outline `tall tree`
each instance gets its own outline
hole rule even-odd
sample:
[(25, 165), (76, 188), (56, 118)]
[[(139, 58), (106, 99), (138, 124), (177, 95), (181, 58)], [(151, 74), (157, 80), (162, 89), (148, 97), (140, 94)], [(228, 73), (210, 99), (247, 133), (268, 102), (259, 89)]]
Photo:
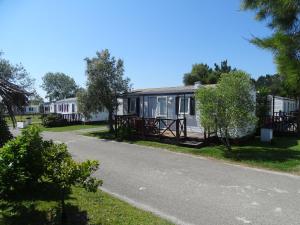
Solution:
[(255, 37), (251, 40), (252, 43), (262, 48), (270, 50), (274, 55), (277, 66), (278, 72), (283, 75), (287, 90), (289, 95), (292, 95), (299, 99), (300, 97), (300, 88), (299, 90), (300, 82), (300, 28), (299, 24), (300, 6), (300, 1), (292, 0), (242, 0), (242, 8), (245, 10), (253, 10), (256, 14), (256, 19), (259, 21), (266, 21), (268, 27), (274, 32), (268, 37), (263, 38)]
[(3, 112), (7, 112), (10, 117), (11, 117), (13, 124), (15, 124), (14, 109), (17, 108), (21, 109), (21, 107), (25, 105), (28, 101), (28, 97), (30, 94), (23, 89), (18, 86), (11, 83), (7, 81), (0, 79), (0, 116), (1, 116)]
[(255, 110), (255, 102), (253, 94), (254, 88), (249, 75), (241, 71), (235, 71), (222, 75), (216, 87), (207, 87), (199, 89), (196, 95), (197, 106), (199, 107), (201, 124), (204, 128), (217, 129), (217, 135), (229, 151), (231, 149), (230, 139), (238, 138), (243, 136), (254, 130), (256, 119), (254, 114)]
[(220, 78), (221, 74), (225, 73), (229, 73), (231, 71), (235, 71), (236, 69), (229, 66), (227, 60), (221, 61), (220, 65), (219, 66), (216, 62), (214, 65), (214, 69), (213, 69), (206, 64), (201, 63), (199, 64), (193, 64), (191, 72), (184, 74), (183, 79), (183, 83), (186, 85), (192, 85), (196, 82), (199, 81), (203, 84), (216, 84), (217, 82)]
[(44, 103), (44, 99), (35, 91), (34, 91), (29, 98), (29, 104), (35, 105), (39, 105)]
[(42, 87), (46, 92), (47, 93), (46, 97), (51, 101), (53, 101), (71, 97), (75, 97), (78, 89), (78, 87), (76, 84), (75, 80), (71, 77), (63, 73), (56, 72), (56, 73), (49, 72), (44, 75), (42, 79), (43, 81)]
[(268, 94), (282, 96), (287, 97), (288, 95), (288, 94), (285, 89), (285, 85), (284, 81), (283, 76), (282, 76), (278, 74), (271, 75), (267, 74), (268, 75), (258, 77), (256, 81), (255, 82), (255, 86), (257, 91), (261, 91), (265, 94)]
[(196, 82), (199, 81), (203, 84), (215, 83), (213, 82), (215, 82), (213, 74), (213, 70), (206, 64), (200, 63), (201, 64), (196, 64), (192, 65), (192, 69), (191, 72), (184, 74), (183, 81), (185, 85), (192, 85)]
[(116, 59), (110, 55), (109, 51), (106, 49), (100, 52), (96, 52), (96, 57), (90, 58), (86, 58), (87, 66), (86, 75), (87, 73), (87, 86), (85, 91), (81, 91), (79, 95), (78, 94), (79, 110), (81, 112), (87, 116), (93, 113), (107, 109), (109, 114), (108, 122), (110, 131), (114, 130), (113, 129), (113, 113), (117, 111), (118, 103), (117, 99), (121, 94), (125, 93), (129, 90), (130, 86), (128, 78), (124, 78), (124, 62), (120, 59)]
[(222, 60), (219, 66), (216, 62), (214, 65), (214, 72), (217, 80), (219, 80), (221, 75), (221, 74), (226, 73), (228, 73), (232, 71), (236, 71), (236, 68), (232, 68), (229, 64), (228, 66), (228, 61), (226, 60), (223, 61)]
[(2, 54), (0, 51), (0, 147), (12, 137), (5, 120), (3, 116), (4, 113), (8, 113), (13, 123), (13, 126), (15, 126), (16, 122), (14, 115), (14, 110), (17, 108), (21, 109), (27, 102), (29, 94), (25, 89), (30, 90), (32, 89), (33, 81), (29, 76), (25, 69), (24, 69), (22, 65), (12, 65), (7, 59), (2, 58)]
[(11, 140), (12, 136), (7, 125), (6, 121), (3, 116), (3, 114), (7, 112), (11, 119), (13, 123), (14, 127), (16, 123), (16, 120), (14, 116), (14, 109), (17, 108), (21, 109), (21, 107), (27, 103), (29, 93), (17, 86), (7, 81), (0, 79), (0, 149), (10, 138)]
[(8, 82), (18, 86), (18, 87), (27, 91), (28, 92), (32, 92), (33, 90), (34, 79), (31, 78), (25, 69), (21, 64), (14, 65), (7, 60), (2, 57), (3, 53), (0, 52), (0, 79)]

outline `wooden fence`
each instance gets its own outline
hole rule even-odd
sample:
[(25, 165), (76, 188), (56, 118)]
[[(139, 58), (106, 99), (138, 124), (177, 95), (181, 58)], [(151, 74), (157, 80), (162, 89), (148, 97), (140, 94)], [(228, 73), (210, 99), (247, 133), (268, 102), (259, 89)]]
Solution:
[(133, 134), (144, 137), (149, 136), (156, 136), (160, 138), (164, 137), (167, 138), (175, 138), (178, 140), (186, 138), (187, 137), (186, 118), (180, 119), (172, 119), (158, 118), (160, 117), (154, 118), (144, 118), (135, 116), (125, 115), (121, 115), (123, 116), (117, 115), (119, 116), (115, 116), (115, 126), (116, 136), (119, 136), (122, 129), (129, 129)]
[(72, 114), (61, 114), (64, 119), (65, 119), (70, 123), (78, 123), (82, 122), (82, 115), (78, 113), (74, 113)]
[(274, 114), (274, 116), (267, 116), (262, 119), (262, 126), (268, 128), (272, 128), (274, 132), (274, 134), (282, 135), (287, 134), (296, 134), (298, 133), (298, 129), (297, 116), (292, 114), (288, 115), (284, 114), (278, 115), (280, 114)]

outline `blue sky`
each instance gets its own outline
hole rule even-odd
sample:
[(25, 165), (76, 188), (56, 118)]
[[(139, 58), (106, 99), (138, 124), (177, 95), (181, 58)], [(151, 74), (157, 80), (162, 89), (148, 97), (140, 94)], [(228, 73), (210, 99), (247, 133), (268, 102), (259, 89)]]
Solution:
[(0, 50), (5, 53), (4, 57), (8, 59), (13, 63), (22, 63), (27, 70), (36, 80), (36, 87), (39, 93), (44, 96), (43, 92), (40, 87), (42, 76), (47, 72), (63, 72), (73, 77), (79, 85), (84, 86), (85, 82), (85, 57), (94, 57), (96, 50), (109, 49), (112, 55), (124, 60), (125, 66), (125, 75), (130, 78), (135, 88), (170, 86), (182, 85), (182, 75), (190, 71), (192, 64), (202, 62), (211, 65), (224, 59), (228, 60), (230, 64), (251, 74), (254, 78), (260, 75), (268, 73), (275, 73), (276, 69), (271, 54), (252, 45), (248, 41), (252, 35), (265, 36), (271, 33), (263, 23), (255, 21), (253, 12), (239, 11), (240, 0), (150, 0), (123, 1), (111, 0), (90, 0), (86, 1), (66, 0), (37, 1), (29, 0), (0, 0)]

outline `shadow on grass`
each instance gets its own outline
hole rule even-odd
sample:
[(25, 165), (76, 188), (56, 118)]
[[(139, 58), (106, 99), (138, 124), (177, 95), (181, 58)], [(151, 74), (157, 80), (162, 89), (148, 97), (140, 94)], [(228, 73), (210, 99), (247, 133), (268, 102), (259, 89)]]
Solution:
[[(37, 190), (25, 191), (6, 199), (0, 201), (0, 225), (19, 225), (23, 224), (30, 225), (62, 225), (61, 220), (61, 211), (59, 194), (58, 190), (53, 189), (46, 185), (38, 187), (41, 189)], [(65, 206), (67, 218), (67, 225), (84, 225), (88, 224), (88, 217), (86, 211), (82, 211), (76, 206), (67, 203)]]
[(290, 161), (299, 161), (298, 163), (300, 164), (300, 151), (299, 146), (297, 146), (298, 143), (296, 138), (276, 138), (273, 143), (268, 144), (266, 143), (260, 143), (259, 141), (255, 140), (246, 144), (239, 146), (234, 146), (232, 152), (224, 151), (224, 157), (237, 161), (252, 161), (263, 162), (278, 163), (282, 163)]
[(107, 131), (98, 131), (94, 132), (89, 132), (88, 134), (89, 136), (93, 136), (99, 138), (99, 139), (112, 140), (116, 140), (115, 134), (111, 132)]
[[(40, 209), (36, 203), (30, 202), (12, 202), (14, 203), (1, 204), (2, 219), (0, 215), (0, 225), (19, 225), (23, 224), (30, 225), (63, 225), (61, 222), (61, 212), (59, 206)], [(77, 207), (70, 204), (66, 204), (67, 221), (64, 225), (88, 225), (88, 217), (86, 211), (82, 211)]]
[(258, 138), (254, 139), (243, 144), (238, 146), (233, 146), (233, 152), (224, 151), (224, 157), (232, 159), (236, 161), (245, 161), (243, 160), (266, 162), (283, 162), (296, 160), (300, 162), (300, 149), (298, 145), (298, 139), (295, 137), (281, 137), (273, 139), (275, 140), (271, 143), (261, 143)]

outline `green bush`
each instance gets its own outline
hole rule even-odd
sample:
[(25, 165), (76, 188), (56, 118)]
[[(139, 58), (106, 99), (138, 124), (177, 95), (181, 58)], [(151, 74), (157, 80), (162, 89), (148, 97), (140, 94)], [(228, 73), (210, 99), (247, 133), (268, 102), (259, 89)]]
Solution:
[(16, 197), (34, 190), (43, 191), (39, 187), (46, 185), (51, 189), (60, 190), (62, 199), (63, 201), (70, 190), (72, 185), (76, 185), (81, 186), (90, 191), (95, 191), (102, 182), (90, 176), (97, 169), (99, 165), (97, 161), (87, 161), (80, 163), (75, 162), (68, 151), (66, 144), (56, 144), (52, 141), (44, 141), (40, 135), (40, 129), (35, 126), (31, 126), (21, 132), (23, 133), (16, 138), (7, 142), (0, 151), (0, 198), (3, 197), (9, 198), (12, 196)]
[(43, 174), (43, 151), (47, 150), (50, 146), (52, 142), (43, 141), (39, 134), (40, 131), (37, 127), (33, 126), (29, 128), (22, 131), (22, 135), (6, 143), (0, 151), (0, 195), (5, 196), (16, 193), (27, 188), (30, 188), (37, 184), (39, 180)]
[(50, 115), (46, 115), (42, 117), (42, 123), (44, 127), (55, 127), (64, 126), (68, 124), (68, 121), (66, 119), (65, 120), (61, 114), (48, 114)]
[(0, 148), (9, 140), (13, 137), (9, 130), (9, 127), (8, 127), (4, 117), (3, 118), (0, 114)]

